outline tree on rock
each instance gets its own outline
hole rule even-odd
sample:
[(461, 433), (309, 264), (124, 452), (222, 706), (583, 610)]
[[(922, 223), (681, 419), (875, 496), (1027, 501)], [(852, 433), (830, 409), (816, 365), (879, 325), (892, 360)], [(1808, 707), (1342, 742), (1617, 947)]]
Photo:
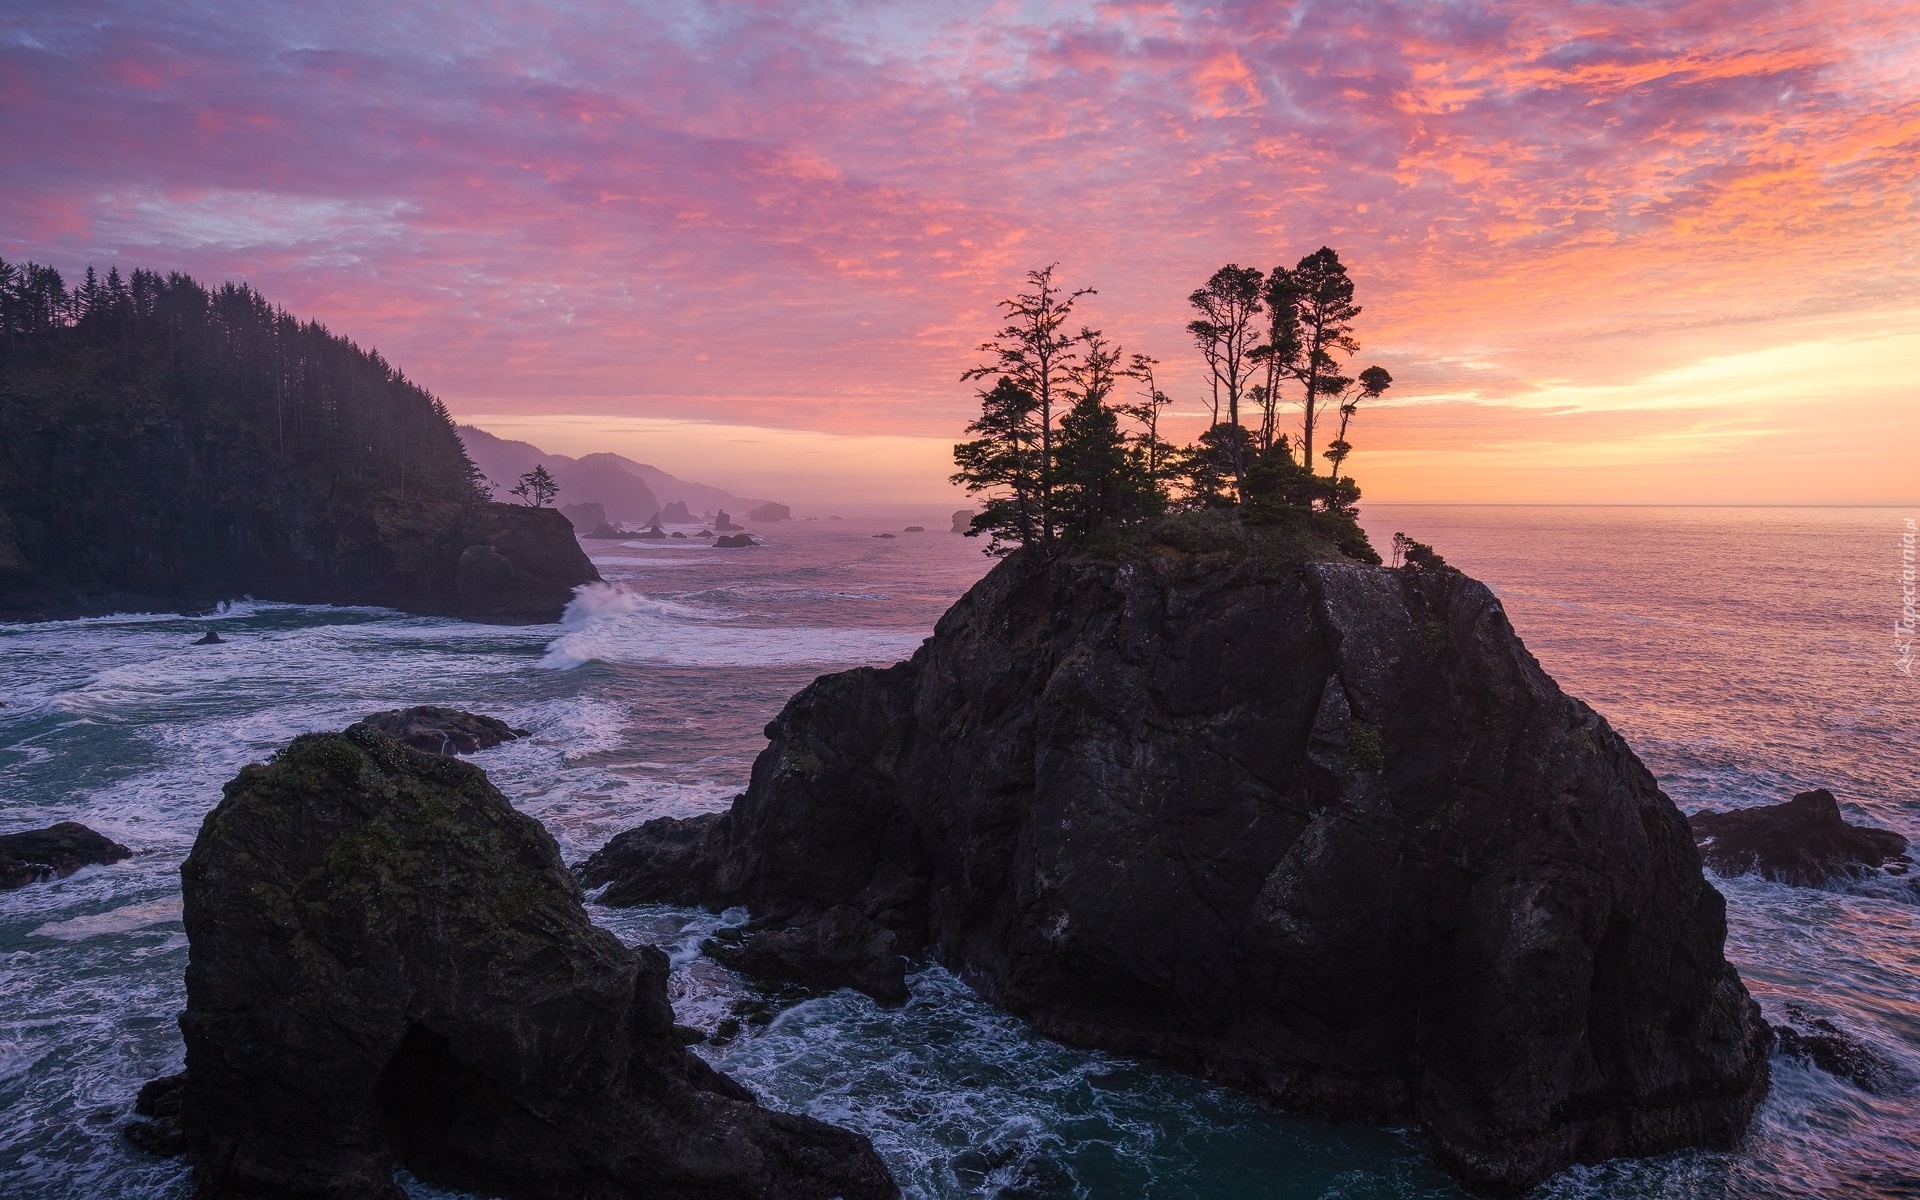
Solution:
[(532, 470), (521, 476), (515, 487), (511, 489), (511, 494), (521, 499), (527, 506), (544, 507), (550, 504), (557, 494), (558, 485), (543, 464), (537, 464)]

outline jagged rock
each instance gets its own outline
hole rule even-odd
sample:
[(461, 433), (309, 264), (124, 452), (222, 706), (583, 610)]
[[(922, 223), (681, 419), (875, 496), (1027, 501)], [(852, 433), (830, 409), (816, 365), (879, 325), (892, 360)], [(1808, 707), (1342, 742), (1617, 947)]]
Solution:
[[(1273, 534), (1245, 532), (1243, 552), (1184, 552), (1152, 543), (1127, 557), (1011, 555), (959, 601), (909, 663), (824, 676), (788, 702), (730, 812), (629, 830), (582, 871), (611, 900), (746, 904), (757, 919), (741, 950), (782, 924), (803, 930), (844, 908), (897, 935), (884, 956), (928, 954), (958, 971), (984, 995), (1064, 1041), (1150, 1056), (1312, 1114), (1425, 1125), (1439, 1162), (1477, 1189), (1517, 1193), (1571, 1163), (1737, 1142), (1767, 1086), (1771, 1033), (1724, 954), (1724, 901), (1705, 879), (1684, 818), (1606, 721), (1559, 689), (1522, 646), (1490, 591), (1460, 574), (1302, 561)], [(812, 967), (856, 986), (862, 973), (829, 954)]]
[(562, 506), (560, 510), (573, 527), (577, 536), (601, 539), (621, 537), (621, 531), (610, 524), (603, 505), (598, 502), (585, 502)]
[(213, 645), (224, 644), (223, 639), (219, 637), (217, 631), (209, 630), (192, 644), (197, 645)]
[(1825, 788), (1801, 793), (1784, 803), (1722, 812), (1706, 810), (1687, 818), (1707, 864), (1725, 876), (1755, 872), (1769, 879), (1800, 886), (1815, 886), (1835, 879), (1860, 875), (1893, 862), (1903, 867), (1907, 840), (1893, 831), (1852, 825), (1843, 819), (1835, 796)]
[(182, 1120), (182, 1102), (186, 1079), (185, 1072), (151, 1080), (139, 1089), (134, 1107), (135, 1116), (143, 1119), (130, 1122), (123, 1131), (128, 1140), (141, 1149), (161, 1157), (176, 1157), (187, 1152), (187, 1143)]
[(0, 835), (0, 890), (10, 890), (31, 883), (70, 875), (84, 866), (118, 862), (131, 856), (132, 851), (77, 822), (61, 822), (45, 829)]
[(950, 532), (958, 534), (965, 534), (970, 530), (972, 520), (975, 514), (972, 509), (954, 511), (952, 515), (952, 520)]
[(788, 520), (792, 517), (791, 509), (787, 505), (770, 502), (752, 509), (746, 514), (748, 520), (758, 522), (774, 522)]
[(661, 526), (657, 518), (646, 528), (633, 536), (638, 538), (650, 540), (663, 539), (668, 536)]
[(344, 1200), (401, 1200), (391, 1174), (397, 1161), (436, 1186), (517, 1198), (865, 1200), (898, 1194), (865, 1138), (812, 1119), (763, 1109), (745, 1089), (689, 1052), (666, 995), (668, 960), (654, 947), (629, 948), (590, 922), (550, 834), (514, 809), (473, 765), (416, 752), (364, 725), (343, 733), (299, 736), (269, 764), (249, 766), (226, 786), (181, 870), (189, 948), (181, 1125), (201, 1197), (308, 1196)]
[(714, 548), (744, 548), (760, 545), (749, 534), (744, 533), (729, 535), (723, 535), (715, 538), (713, 544)]
[(763, 983), (791, 983), (824, 991), (851, 986), (890, 1008), (903, 1004), (910, 998), (905, 978), (906, 959), (900, 952), (897, 934), (844, 904), (819, 912), (801, 912), (788, 919), (776, 919), (741, 932), (737, 937), (708, 944), (708, 955)]
[(600, 576), (581, 549), (566, 518), (554, 509), (517, 505), (474, 506), (463, 521), (460, 532), (470, 541), (459, 557), (455, 583), (458, 600), (451, 615), (474, 621), (501, 624), (537, 624), (558, 621), (578, 585), (599, 581)]
[(475, 753), (530, 734), (527, 730), (513, 728), (498, 718), (435, 705), (423, 705), (379, 712), (363, 717), (361, 723), (397, 739), (418, 750), (444, 756)]
[(723, 509), (718, 511), (713, 521), (713, 527), (715, 531), (724, 533), (741, 530), (743, 527), (733, 522), (727, 512)]
[(669, 503), (661, 510), (656, 519), (660, 522), (682, 524), (693, 523), (697, 518), (692, 514), (684, 501), (674, 501)]
[(1826, 1019), (1814, 1016), (1802, 1006), (1790, 1003), (1784, 1006), (1788, 1021), (1773, 1026), (1781, 1054), (1802, 1060), (1827, 1073), (1846, 1080), (1862, 1090), (1877, 1094), (1891, 1093), (1902, 1081), (1899, 1070), (1892, 1060), (1875, 1048), (1841, 1029)]

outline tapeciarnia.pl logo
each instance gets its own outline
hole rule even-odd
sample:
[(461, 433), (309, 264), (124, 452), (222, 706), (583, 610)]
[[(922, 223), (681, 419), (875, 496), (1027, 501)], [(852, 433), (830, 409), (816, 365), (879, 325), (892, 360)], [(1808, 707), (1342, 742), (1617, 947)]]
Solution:
[(1914, 637), (1916, 625), (1916, 522), (1914, 518), (1906, 518), (1904, 531), (1901, 538), (1901, 580), (1902, 606), (1894, 627), (1896, 656), (1896, 668), (1909, 677), (1913, 674), (1914, 652)]

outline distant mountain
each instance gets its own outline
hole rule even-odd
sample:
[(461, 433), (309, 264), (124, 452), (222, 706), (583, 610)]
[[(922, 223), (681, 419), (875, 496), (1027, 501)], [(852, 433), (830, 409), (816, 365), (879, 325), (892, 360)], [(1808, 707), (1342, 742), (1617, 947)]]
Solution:
[(657, 468), (605, 451), (576, 458), (545, 452), (527, 442), (504, 439), (470, 424), (456, 427), (469, 456), (504, 498), (515, 480), (538, 464), (544, 464), (560, 486), (559, 502), (565, 504), (600, 503), (609, 521), (616, 523), (645, 521), (670, 503), (681, 502), (694, 514), (721, 509), (738, 514), (767, 502), (759, 499), (738, 496), (719, 488), (684, 480)]

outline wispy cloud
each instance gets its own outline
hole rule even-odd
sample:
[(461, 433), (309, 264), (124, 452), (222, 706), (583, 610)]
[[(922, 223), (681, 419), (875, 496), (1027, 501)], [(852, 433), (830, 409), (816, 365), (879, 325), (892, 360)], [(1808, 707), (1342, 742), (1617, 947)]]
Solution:
[(1488, 439), (1565, 389), (1639, 388), (1644, 411), (1692, 409), (1698, 396), (1658, 397), (1657, 381), (1700, 360), (1764, 348), (1782, 325), (1910, 309), (1920, 295), (1920, 11), (1911, 1), (1679, 0), (1674, 3), (1010, 3), (995, 5), (838, 3), (154, 5), (78, 1), (0, 16), (0, 252), (72, 265), (111, 260), (241, 278), (385, 352), (468, 416), (607, 413), (916, 437), (953, 436), (971, 403), (956, 378), (1020, 271), (1050, 261), (1102, 293), (1086, 312), (1115, 337), (1175, 362), (1174, 386), (1197, 387), (1183, 343), (1181, 297), (1220, 262), (1285, 263), (1325, 242), (1341, 249), (1360, 280), (1367, 347), (1413, 397), (1466, 397)]

